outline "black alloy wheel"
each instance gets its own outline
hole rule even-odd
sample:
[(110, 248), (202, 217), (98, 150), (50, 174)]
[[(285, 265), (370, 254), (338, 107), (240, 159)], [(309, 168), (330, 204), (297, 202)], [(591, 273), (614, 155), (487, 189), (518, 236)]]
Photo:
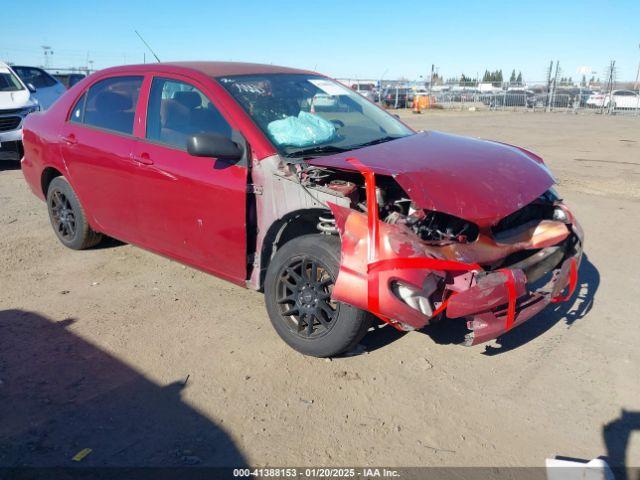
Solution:
[(66, 247), (77, 250), (89, 248), (99, 243), (102, 238), (102, 234), (92, 230), (77, 196), (67, 179), (62, 176), (58, 176), (53, 178), (47, 188), (46, 198), (49, 216), (52, 227), (57, 237)]
[(304, 257), (292, 260), (282, 271), (277, 284), (278, 297), (277, 302), (280, 306), (280, 313), (287, 323), (292, 332), (305, 338), (319, 337), (327, 333), (335, 324), (335, 320), (339, 312), (339, 304), (331, 300), (331, 292), (335, 280), (326, 266), (317, 259)]
[(370, 314), (351, 305), (333, 299), (332, 294), (339, 271), (341, 254), (339, 237), (331, 235), (313, 234), (298, 237), (288, 241), (278, 249), (269, 264), (264, 281), (265, 301), (270, 320), (279, 336), (290, 346), (301, 353), (318, 357), (328, 357), (337, 355), (352, 350), (367, 332), (372, 319)]
[(52, 216), (52, 222), (54, 230), (58, 233), (61, 238), (67, 241), (72, 241), (76, 233), (76, 220), (74, 211), (69, 200), (64, 193), (57, 189), (52, 192), (50, 199), (50, 205)]

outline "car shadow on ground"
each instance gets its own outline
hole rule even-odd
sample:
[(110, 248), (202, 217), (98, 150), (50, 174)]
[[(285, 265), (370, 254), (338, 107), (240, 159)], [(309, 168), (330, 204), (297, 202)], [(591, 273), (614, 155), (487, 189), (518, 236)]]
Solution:
[[(244, 467), (246, 461), (226, 432), (209, 419), (183, 402), (180, 395), (189, 386), (188, 377), (163, 385), (155, 383), (125, 363), (76, 335), (69, 328), (76, 320), (55, 321), (32, 312), (19, 310), (0, 310), (0, 405), (0, 470), (21, 467), (85, 467), (94, 468), (115, 467), (154, 467), (174, 470), (173, 478), (184, 478), (186, 469), (194, 467)], [(92, 450), (78, 462), (72, 458), (85, 449)]]
[(96, 245), (90, 248), (92, 250), (98, 250), (114, 248), (126, 245), (127, 243), (114, 238), (106, 236), (103, 236), (102, 240)]
[(21, 166), (20, 162), (14, 161), (12, 161), (0, 160), (0, 172), (5, 171), (9, 171), (20, 170)]
[(613, 470), (615, 475), (615, 480), (623, 480), (640, 478), (640, 468), (635, 466), (632, 473), (627, 470), (626, 459), (626, 455), (632, 433), (640, 431), (640, 411), (630, 411), (622, 409), (619, 417), (603, 426), (602, 436), (606, 446), (607, 452), (605, 459)]
[[(500, 346), (489, 345), (485, 346), (484, 355), (494, 355), (504, 353), (514, 349), (528, 342), (541, 335), (562, 320), (568, 327), (585, 316), (592, 308), (600, 281), (600, 275), (597, 268), (590, 261), (587, 255), (584, 255), (579, 270), (579, 282), (574, 296), (570, 301), (551, 305), (535, 317), (500, 337), (496, 341)], [(460, 344), (468, 332), (465, 321), (460, 319), (445, 319), (417, 331), (430, 337), (435, 342), (439, 344)], [(362, 341), (362, 347), (369, 352), (385, 346), (401, 338), (404, 334), (388, 326), (377, 328), (367, 334)]]

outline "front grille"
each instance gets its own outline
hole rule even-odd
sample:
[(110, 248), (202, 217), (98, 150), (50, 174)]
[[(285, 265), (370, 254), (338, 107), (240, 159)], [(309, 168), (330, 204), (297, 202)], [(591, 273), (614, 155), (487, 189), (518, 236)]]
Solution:
[(8, 116), (6, 117), (0, 117), (0, 131), (8, 131), (17, 129), (22, 119), (18, 116)]
[(0, 115), (19, 114), (24, 110), (24, 106), (23, 108), (5, 109), (1, 109), (0, 111)]

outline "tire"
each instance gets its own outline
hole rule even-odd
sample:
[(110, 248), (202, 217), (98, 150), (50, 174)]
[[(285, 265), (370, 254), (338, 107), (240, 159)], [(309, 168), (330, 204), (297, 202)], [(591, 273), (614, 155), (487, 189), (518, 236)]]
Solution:
[(276, 252), (268, 268), (265, 280), (265, 303), (271, 322), (279, 336), (292, 348), (303, 354), (318, 357), (326, 357), (335, 356), (353, 349), (366, 333), (370, 325), (371, 317), (369, 313), (347, 304), (330, 300), (330, 294), (338, 274), (340, 259), (340, 242), (337, 237), (316, 234), (302, 236), (291, 240)]
[(63, 176), (57, 176), (51, 182), (47, 190), (47, 204), (50, 221), (56, 235), (63, 245), (71, 249), (78, 250), (86, 249), (96, 245), (102, 240), (102, 235), (92, 230), (88, 223), (83, 209), (76, 195), (68, 181)]

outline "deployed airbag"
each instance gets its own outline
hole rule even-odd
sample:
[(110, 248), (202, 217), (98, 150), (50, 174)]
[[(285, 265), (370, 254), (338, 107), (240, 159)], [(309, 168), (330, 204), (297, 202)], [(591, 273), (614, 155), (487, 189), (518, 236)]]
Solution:
[(269, 133), (273, 140), (280, 146), (306, 147), (331, 141), (335, 136), (336, 130), (334, 125), (330, 122), (316, 115), (304, 111), (300, 111), (297, 117), (292, 116), (270, 122), (267, 127)]

